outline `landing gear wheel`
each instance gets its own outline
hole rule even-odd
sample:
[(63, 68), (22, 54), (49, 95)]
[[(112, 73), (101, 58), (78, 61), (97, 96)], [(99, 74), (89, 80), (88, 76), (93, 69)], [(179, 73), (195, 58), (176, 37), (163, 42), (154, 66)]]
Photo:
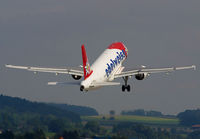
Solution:
[(131, 89), (129, 84), (126, 88), (129, 93)]
[(129, 76), (125, 76), (124, 78), (123, 76), (123, 79), (125, 83), (125, 85), (122, 85), (122, 89), (123, 93), (127, 88), (127, 90), (129, 93), (131, 89), (130, 85), (128, 85), (128, 82), (127, 84)]
[(124, 87), (126, 86), (122, 85), (122, 91), (124, 92), (126, 88)]

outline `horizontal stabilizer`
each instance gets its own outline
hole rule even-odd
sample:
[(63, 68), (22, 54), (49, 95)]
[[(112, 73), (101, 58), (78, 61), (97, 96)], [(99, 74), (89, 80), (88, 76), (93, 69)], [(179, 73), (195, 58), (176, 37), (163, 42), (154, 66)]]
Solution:
[(58, 85), (80, 85), (80, 82), (48, 82), (47, 85), (51, 86)]
[(98, 83), (93, 83), (94, 86), (113, 86), (120, 85), (120, 82), (102, 82)]
[(58, 85), (58, 82), (48, 82), (47, 85), (53, 85), (51, 86), (55, 85)]

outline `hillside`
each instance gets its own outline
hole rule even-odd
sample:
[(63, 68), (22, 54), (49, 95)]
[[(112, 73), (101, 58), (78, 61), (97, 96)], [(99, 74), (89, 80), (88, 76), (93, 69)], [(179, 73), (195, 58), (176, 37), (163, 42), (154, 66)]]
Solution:
[(64, 104), (59, 104), (51, 103), (48, 105), (54, 106), (61, 109), (66, 110), (79, 114), (81, 116), (94, 116), (99, 115), (97, 111), (94, 109), (89, 107), (81, 106), (72, 105)]
[(9, 110), (9, 112), (18, 113), (18, 114), (25, 113), (30, 113), (42, 115), (53, 115), (59, 118), (60, 116), (60, 118), (64, 117), (69, 119), (70, 121), (75, 122), (80, 122), (80, 116), (77, 114), (67, 110), (63, 110), (55, 107), (53, 106), (48, 105), (44, 103), (33, 102), (23, 99), (15, 97), (12, 97), (0, 95), (0, 112)]

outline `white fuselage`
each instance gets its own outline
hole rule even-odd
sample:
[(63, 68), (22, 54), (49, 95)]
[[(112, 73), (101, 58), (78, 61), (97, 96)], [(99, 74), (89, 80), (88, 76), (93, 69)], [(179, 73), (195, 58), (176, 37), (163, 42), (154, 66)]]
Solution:
[(119, 49), (106, 49), (97, 59), (92, 65), (91, 68), (92, 71), (93, 69), (93, 73), (86, 79), (81, 82), (81, 85), (84, 86), (84, 90), (88, 91), (89, 90), (95, 89), (101, 87), (101, 85), (96, 85), (99, 83), (109, 82), (114, 80), (114, 75), (118, 73), (121, 73), (123, 69), (122, 64), (126, 58), (128, 56), (126, 56), (124, 51)]

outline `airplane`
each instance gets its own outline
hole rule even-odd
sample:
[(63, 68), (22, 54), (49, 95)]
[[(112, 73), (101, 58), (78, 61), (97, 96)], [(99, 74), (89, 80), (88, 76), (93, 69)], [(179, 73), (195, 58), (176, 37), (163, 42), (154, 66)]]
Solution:
[(92, 90), (97, 89), (104, 86), (109, 86), (120, 85), (120, 82), (113, 82), (113, 80), (119, 78), (123, 78), (124, 82), (122, 86), (122, 92), (126, 91), (130, 92), (131, 88), (129, 84), (128, 83), (128, 79), (132, 77), (133, 76), (138, 80), (142, 80), (149, 76), (150, 74), (157, 73), (167, 73), (178, 70), (191, 69), (196, 69), (196, 65), (181, 67), (173, 67), (165, 68), (147, 69), (146, 66), (142, 66), (141, 68), (137, 69), (128, 70), (124, 70), (125, 68), (122, 64), (127, 58), (128, 54), (128, 50), (126, 46), (121, 42), (115, 42), (108, 46), (108, 47), (96, 60), (91, 67), (89, 63), (84, 45), (81, 46), (82, 54), (82, 62), (83, 60), (82, 70), (80, 70), (73, 68), (52, 68), (38, 67), (26, 66), (4, 65), (8, 68), (21, 69), (34, 72), (35, 73), (40, 72), (53, 73), (57, 75), (60, 74), (67, 74), (71, 75), (73, 79), (78, 80), (79, 80), (83, 77), (85, 78), (81, 81), (68, 83), (62, 82), (48, 82), (48, 85), (68, 84), (73, 85), (77, 85), (80, 87), (80, 91), (82, 91), (86, 92)]

